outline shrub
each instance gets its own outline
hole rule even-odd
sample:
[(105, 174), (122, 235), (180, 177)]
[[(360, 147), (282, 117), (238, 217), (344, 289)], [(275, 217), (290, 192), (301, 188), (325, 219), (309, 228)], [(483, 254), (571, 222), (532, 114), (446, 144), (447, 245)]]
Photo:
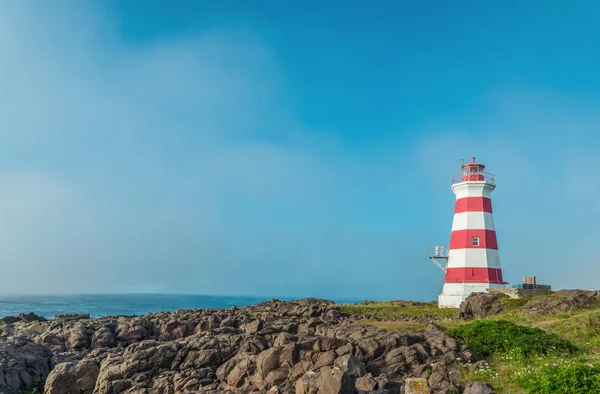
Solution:
[(557, 335), (546, 332), (540, 329), (522, 326), (503, 320), (480, 320), (459, 327), (448, 332), (450, 336), (454, 337), (467, 344), (478, 356), (485, 357), (494, 354), (510, 353), (526, 357), (533, 355), (542, 355), (561, 352), (573, 353), (578, 349), (569, 341), (561, 339)]
[(520, 379), (520, 385), (527, 390), (528, 393), (537, 394), (569, 394), (600, 393), (600, 368), (587, 364), (575, 363), (577, 364), (546, 366), (541, 368), (539, 374), (530, 374)]

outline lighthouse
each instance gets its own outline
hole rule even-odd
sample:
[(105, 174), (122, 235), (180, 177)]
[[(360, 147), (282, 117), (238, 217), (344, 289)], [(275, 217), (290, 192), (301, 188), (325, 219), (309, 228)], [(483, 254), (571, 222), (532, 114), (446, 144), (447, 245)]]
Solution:
[[(488, 289), (504, 287), (506, 283), (503, 279), (498, 250), (498, 245), (493, 218), (491, 198), (491, 193), (496, 187), (495, 176), (485, 172), (485, 166), (476, 162), (474, 156), (470, 163), (461, 165), (461, 175), (459, 179), (454, 179), (451, 189), (456, 197), (455, 209), (449, 247), (435, 246), (430, 252), (430, 259), (440, 267), (445, 273), (443, 290), (439, 297), (439, 308), (458, 308), (463, 301), (473, 292), (484, 292)], [(438, 262), (445, 259), (445, 264)]]

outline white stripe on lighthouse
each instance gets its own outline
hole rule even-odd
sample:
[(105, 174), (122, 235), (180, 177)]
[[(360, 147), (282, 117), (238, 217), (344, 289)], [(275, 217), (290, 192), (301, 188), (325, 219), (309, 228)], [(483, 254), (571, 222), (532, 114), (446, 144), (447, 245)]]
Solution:
[(493, 214), (486, 212), (464, 212), (455, 214), (452, 227), (452, 231), (460, 230), (473, 229), (480, 229), (495, 230), (493, 218)]
[(452, 190), (456, 196), (456, 199), (468, 197), (485, 197), (490, 198), (491, 194), (495, 187), (495, 185), (490, 184), (483, 181), (471, 181), (467, 182), (463, 182), (452, 185)]
[(498, 250), (492, 249), (484, 249), (465, 248), (461, 249), (449, 249), (448, 256), (447, 268), (460, 268), (464, 267), (485, 268), (501, 268)]
[(488, 288), (500, 288), (505, 286), (500, 284), (488, 283), (470, 282), (472, 283), (446, 283), (444, 286), (444, 292), (447, 292), (449, 294), (464, 294), (464, 298), (473, 292), (484, 292)]

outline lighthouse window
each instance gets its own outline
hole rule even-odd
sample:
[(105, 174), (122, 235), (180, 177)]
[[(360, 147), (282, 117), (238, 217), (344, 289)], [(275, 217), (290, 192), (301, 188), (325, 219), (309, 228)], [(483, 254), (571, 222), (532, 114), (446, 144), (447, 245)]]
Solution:
[(480, 244), (480, 242), (479, 237), (473, 237), (472, 240), (472, 246), (479, 246)]

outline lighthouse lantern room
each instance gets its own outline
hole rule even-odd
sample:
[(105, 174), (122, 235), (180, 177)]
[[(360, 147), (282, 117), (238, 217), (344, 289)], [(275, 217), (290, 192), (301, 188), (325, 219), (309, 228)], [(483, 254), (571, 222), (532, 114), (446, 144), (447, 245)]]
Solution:
[(498, 251), (498, 246), (492, 213), (491, 193), (495, 188), (495, 176), (485, 172), (485, 166), (476, 162), (474, 156), (470, 163), (461, 165), (461, 175), (459, 179), (454, 179), (451, 189), (456, 197), (455, 209), (449, 247), (437, 246), (430, 249), (430, 259), (445, 272), (443, 290), (439, 297), (439, 308), (458, 308), (463, 301), (473, 292), (484, 292), (488, 289), (493, 288), (505, 287), (507, 283), (503, 280)]

